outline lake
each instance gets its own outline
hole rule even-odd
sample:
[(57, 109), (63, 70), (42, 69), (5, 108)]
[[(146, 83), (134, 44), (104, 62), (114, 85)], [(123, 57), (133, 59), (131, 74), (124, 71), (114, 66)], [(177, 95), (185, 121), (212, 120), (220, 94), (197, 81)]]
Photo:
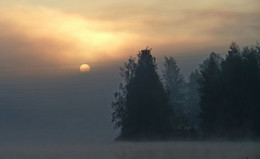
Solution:
[(260, 142), (222, 142), (224, 141), (210, 142), (207, 141), (203, 142), (192, 141), (182, 142), (178, 141), (176, 142), (105, 142), (101, 143), (101, 142), (61, 144), (54, 143), (48, 144), (47, 143), (41, 144), (1, 144), (0, 149), (0, 158), (3, 159), (248, 159), (260, 159)]

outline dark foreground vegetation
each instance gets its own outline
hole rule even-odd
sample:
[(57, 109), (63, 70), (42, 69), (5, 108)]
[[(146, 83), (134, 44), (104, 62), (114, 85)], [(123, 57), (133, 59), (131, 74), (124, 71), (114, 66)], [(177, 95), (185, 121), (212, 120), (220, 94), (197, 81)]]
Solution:
[(260, 48), (259, 44), (241, 49), (233, 42), (224, 58), (213, 52), (203, 62), (198, 69), (193, 71), (189, 77), (188, 82), (185, 81), (176, 62), (173, 57), (165, 57), (164, 67), (162, 77), (158, 76), (156, 60), (151, 54), (151, 50), (147, 49), (143, 50), (138, 54), (137, 59), (130, 57), (123, 67), (120, 68), (120, 75), (124, 79), (115, 95), (115, 99), (112, 103), (113, 112), (112, 117), (115, 128), (119, 128), (120, 132), (117, 139), (122, 140), (161, 140), (181, 138), (220, 138), (235, 139), (248, 138), (255, 139), (260, 137)]

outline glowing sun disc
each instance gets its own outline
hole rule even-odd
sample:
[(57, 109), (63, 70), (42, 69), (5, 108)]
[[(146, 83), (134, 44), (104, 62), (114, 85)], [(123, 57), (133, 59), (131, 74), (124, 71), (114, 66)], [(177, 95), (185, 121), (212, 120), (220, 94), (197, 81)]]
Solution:
[(87, 64), (82, 64), (80, 67), (80, 72), (89, 72), (90, 70), (90, 66)]

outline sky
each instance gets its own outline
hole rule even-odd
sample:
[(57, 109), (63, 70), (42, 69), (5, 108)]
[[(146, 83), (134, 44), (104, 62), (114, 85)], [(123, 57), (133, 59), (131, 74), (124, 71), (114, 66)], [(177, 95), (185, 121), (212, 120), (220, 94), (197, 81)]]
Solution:
[[(135, 56), (141, 49), (152, 48), (152, 53), (157, 59), (159, 66), (163, 61), (164, 56), (174, 56), (185, 75), (195, 69), (210, 52), (214, 51), (221, 54), (226, 52), (231, 42), (235, 41), (241, 46), (252, 45), (259, 41), (260, 33), (260, 0), (199, 0), (195, 1), (187, 0), (145, 0), (141, 1), (137, 0), (128, 1), (122, 0), (97, 0), (93, 1), (85, 0), (9, 0), (0, 2), (0, 111), (0, 125), (6, 129), (1, 134), (3, 141), (7, 134), (13, 139), (17, 134), (12, 136), (10, 132), (20, 130), (20, 138), (26, 137), (45, 138), (59, 136), (62, 141), (61, 133), (71, 137), (85, 136), (86, 139), (113, 139), (116, 133), (111, 123), (111, 113), (110, 104), (113, 99), (113, 93), (118, 87), (120, 80), (118, 69), (129, 56)], [(80, 65), (85, 63), (91, 66), (90, 72), (80, 73)]]
[(259, 1), (255, 0), (234, 0), (230, 1), (218, 0), (213, 0), (209, 1), (203, 0), (194, 1), (168, 0), (161, 1), (157, 0), (132, 1), (116, 0), (106, 1), (102, 0), (92, 1), (73, 0), (75, 1), (65, 0), (61, 1), (55, 0), (10, 0), (0, 2), (0, 54), (1, 58), (0, 65), (3, 67), (19, 67), (39, 65), (57, 65), (91, 63), (109, 63), (116, 61), (124, 60), (131, 55), (134, 56), (142, 49), (148, 46), (153, 49), (153, 54), (157, 57), (168, 55), (176, 56), (180, 55), (185, 56), (205, 54), (214, 51), (224, 52), (232, 41), (235, 41), (242, 46), (254, 44), (259, 40), (260, 16), (260, 8)]

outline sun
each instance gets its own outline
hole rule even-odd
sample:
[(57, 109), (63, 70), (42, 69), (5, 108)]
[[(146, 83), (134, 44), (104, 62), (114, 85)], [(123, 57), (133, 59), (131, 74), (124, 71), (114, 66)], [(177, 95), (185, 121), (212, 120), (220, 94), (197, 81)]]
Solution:
[(89, 72), (90, 70), (90, 66), (87, 64), (82, 64), (80, 67), (80, 72)]

